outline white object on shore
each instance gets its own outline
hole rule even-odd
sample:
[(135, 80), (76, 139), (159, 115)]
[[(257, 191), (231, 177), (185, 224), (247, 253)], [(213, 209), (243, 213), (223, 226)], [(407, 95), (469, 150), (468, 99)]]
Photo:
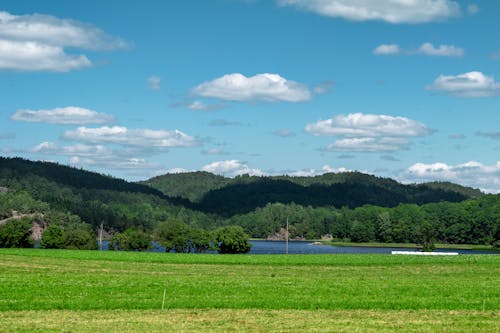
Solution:
[(409, 251), (391, 251), (391, 254), (408, 255), (426, 255), (430, 256), (441, 255), (448, 255), (446, 256), (454, 255), (458, 255), (458, 252), (427, 252)]

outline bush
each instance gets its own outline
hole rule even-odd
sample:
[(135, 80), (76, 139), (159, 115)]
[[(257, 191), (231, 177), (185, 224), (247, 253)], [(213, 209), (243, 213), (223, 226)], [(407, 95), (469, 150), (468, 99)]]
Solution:
[(249, 237), (244, 231), (242, 227), (238, 226), (228, 226), (219, 228), (214, 231), (215, 236), (215, 240), (218, 248), (219, 253), (223, 254), (227, 254), (246, 253), (251, 250), (252, 244), (248, 243)]
[(42, 239), (40, 243), (40, 248), (53, 249), (57, 249), (64, 248), (64, 232), (60, 225), (55, 224), (51, 224), (42, 234)]
[(111, 241), (110, 249), (115, 250), (133, 250), (144, 251), (151, 248), (151, 236), (145, 232), (139, 229), (133, 228), (129, 228), (123, 233), (115, 233)]
[(92, 250), (97, 249), (97, 241), (95, 235), (90, 228), (82, 224), (80, 225), (68, 227), (64, 232), (63, 240), (64, 248), (69, 249)]
[(33, 247), (33, 241), (30, 236), (31, 236), (31, 231), (32, 221), (28, 218), (24, 218), (17, 220), (11, 220), (4, 224), (0, 226), (0, 247), (9, 248), (26, 248)]

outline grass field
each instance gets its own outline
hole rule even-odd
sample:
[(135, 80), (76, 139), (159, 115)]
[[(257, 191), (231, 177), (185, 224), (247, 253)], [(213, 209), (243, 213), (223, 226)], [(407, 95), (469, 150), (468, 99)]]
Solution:
[[(500, 257), (496, 255), (443, 257), (423, 257), (375, 255), (192, 255), (152, 253), (0, 249), (0, 331), (235, 331), (252, 331), (377, 332), (390, 331), (413, 332), (500, 332)], [(162, 311), (164, 290), (166, 295)]]

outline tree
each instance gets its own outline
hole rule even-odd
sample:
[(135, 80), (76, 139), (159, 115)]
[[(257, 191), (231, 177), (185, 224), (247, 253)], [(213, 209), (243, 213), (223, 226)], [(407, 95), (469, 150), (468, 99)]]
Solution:
[(64, 248), (71, 249), (89, 250), (93, 250), (97, 249), (97, 241), (95, 236), (91, 229), (84, 224), (73, 226), (68, 227), (64, 232), (63, 243), (64, 241)]
[(42, 239), (40, 243), (40, 248), (57, 249), (64, 248), (64, 232), (60, 225), (56, 224), (50, 224), (45, 230), (42, 234)]
[(127, 229), (124, 233), (115, 233), (111, 241), (110, 245), (110, 249), (117, 250), (133, 250), (144, 251), (151, 248), (151, 236), (142, 230), (131, 227)]
[(219, 228), (214, 231), (216, 244), (218, 248), (219, 253), (223, 254), (227, 254), (246, 253), (251, 250), (252, 244), (248, 243), (249, 237), (244, 231), (242, 227), (238, 226), (227, 226)]
[(422, 251), (427, 252), (432, 252), (435, 248), (434, 242), (436, 233), (435, 229), (433, 225), (427, 221), (425, 221), (418, 227), (417, 232), (417, 236), (416, 243), (422, 245)]
[(17, 220), (11, 220), (4, 224), (0, 226), (0, 247), (9, 248), (28, 248), (33, 246), (33, 241), (30, 236), (31, 236), (31, 231), (30, 231), (32, 224), (31, 220), (28, 218), (24, 218)]
[(170, 252), (172, 249), (176, 252), (190, 252), (191, 248), (189, 242), (192, 233), (192, 229), (184, 223), (176, 219), (169, 219), (169, 220), (158, 225), (154, 232), (154, 239), (160, 244), (164, 247), (166, 252)]

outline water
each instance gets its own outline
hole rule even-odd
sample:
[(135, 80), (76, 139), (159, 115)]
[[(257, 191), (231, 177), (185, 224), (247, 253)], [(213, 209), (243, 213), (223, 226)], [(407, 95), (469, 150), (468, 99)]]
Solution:
[[(391, 251), (400, 250), (416, 251), (413, 249), (365, 247), (358, 247), (354, 246), (344, 247), (339, 247), (327, 245), (313, 245), (313, 243), (309, 241), (289, 241), (288, 252), (290, 254), (391, 254)], [(284, 254), (286, 250), (286, 241), (275, 241), (253, 240), (249, 242), (253, 244), (250, 254)], [(460, 254), (498, 254), (498, 252), (490, 251), (471, 250), (451, 249), (439, 249), (434, 252), (457, 252)]]
[[(354, 246), (344, 247), (339, 247), (327, 245), (313, 245), (313, 243), (309, 241), (289, 241), (288, 252), (290, 254), (391, 254), (391, 251), (403, 250), (414, 251), (416, 249), (409, 249), (390, 247), (392, 248), (364, 247), (358, 247)], [(248, 254), (285, 254), (286, 248), (286, 241), (251, 240), (252, 248)], [(475, 250), (449, 249), (439, 249), (434, 252), (457, 252), (460, 254), (500, 254), (500, 252)], [(153, 247), (149, 252), (164, 252), (165, 250), (162, 246), (154, 242)], [(107, 241), (103, 241), (103, 249), (107, 251), (109, 242)], [(218, 253), (213, 251), (208, 251), (204, 253)]]

